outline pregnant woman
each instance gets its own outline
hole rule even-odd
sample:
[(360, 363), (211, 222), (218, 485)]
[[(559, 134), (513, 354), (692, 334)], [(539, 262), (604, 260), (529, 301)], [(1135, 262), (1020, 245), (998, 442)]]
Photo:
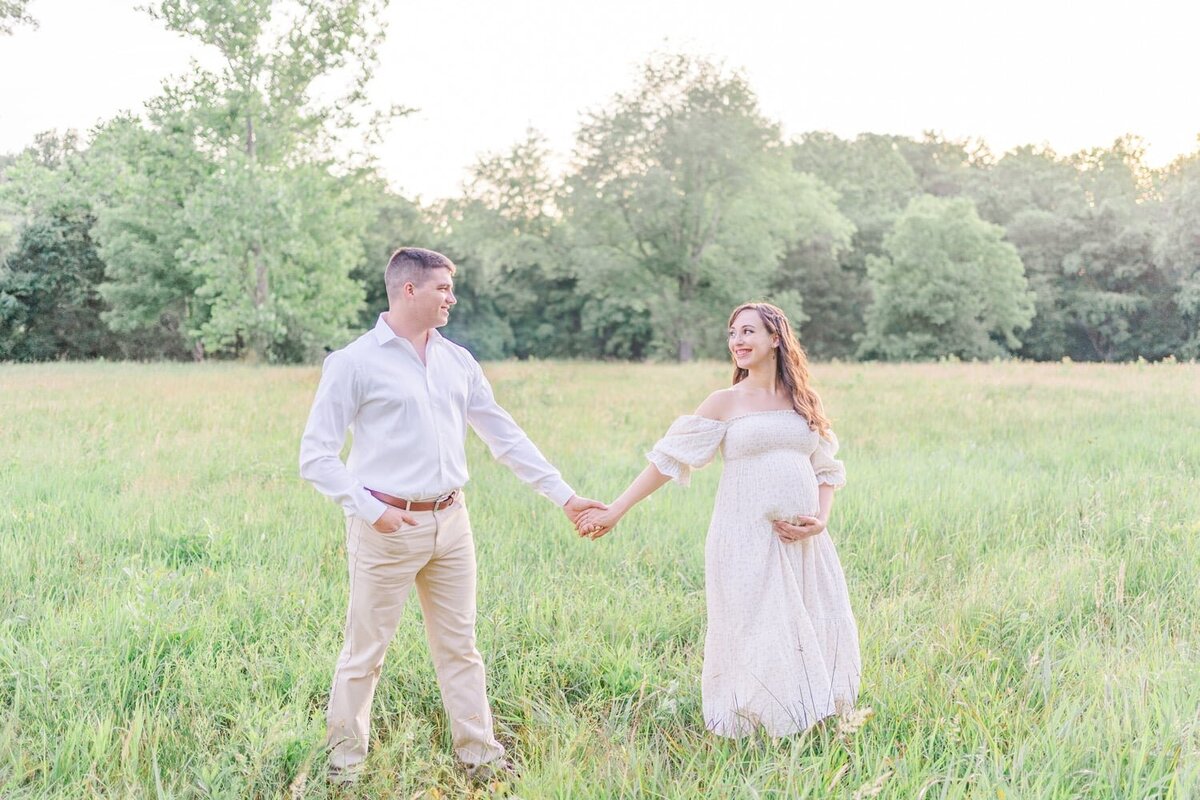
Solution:
[(741, 737), (760, 727), (773, 737), (797, 733), (851, 706), (857, 697), (861, 667), (857, 630), (841, 565), (827, 528), (836, 488), (845, 484), (843, 464), (834, 458), (838, 445), (818, 396), (808, 385), (807, 359), (781, 309), (766, 303), (748, 303), (735, 309), (729, 321), (729, 347), (735, 366), (732, 386), (709, 395), (693, 415), (680, 416), (647, 456), (651, 463), (607, 510), (588, 510), (578, 521), (579, 533), (594, 539), (607, 533), (630, 508), (672, 479), (686, 486), (692, 469), (706, 465), (720, 448), (725, 462), (705, 546), (707, 626), (702, 681), (703, 711), (707, 727), (720, 736)]

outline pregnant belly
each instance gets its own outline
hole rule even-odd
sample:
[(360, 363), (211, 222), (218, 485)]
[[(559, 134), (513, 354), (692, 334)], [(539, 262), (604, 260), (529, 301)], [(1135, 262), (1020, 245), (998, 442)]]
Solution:
[(751, 515), (767, 522), (777, 519), (793, 519), (799, 515), (812, 516), (819, 512), (819, 501), (816, 479), (808, 459), (789, 455), (785, 457), (762, 457), (727, 463), (719, 500), (736, 507), (740, 515)]

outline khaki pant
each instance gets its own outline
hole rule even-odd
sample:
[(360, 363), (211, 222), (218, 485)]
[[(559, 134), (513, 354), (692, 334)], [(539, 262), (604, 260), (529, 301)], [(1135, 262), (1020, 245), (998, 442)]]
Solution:
[(452, 507), (434, 512), (410, 512), (419, 524), (389, 535), (379, 534), (364, 520), (351, 516), (347, 521), (347, 545), (350, 586), (344, 645), (335, 669), (327, 715), (327, 746), (331, 748), (329, 764), (337, 768), (353, 768), (365, 759), (369, 744), (371, 704), (386, 653), (412, 586), (416, 585), (442, 699), (450, 724), (455, 754), (468, 768), (499, 758), (505, 751), (493, 735), (492, 719), (485, 692), (484, 666), (475, 642), (476, 600), (476, 562), (468, 511), (460, 498)]

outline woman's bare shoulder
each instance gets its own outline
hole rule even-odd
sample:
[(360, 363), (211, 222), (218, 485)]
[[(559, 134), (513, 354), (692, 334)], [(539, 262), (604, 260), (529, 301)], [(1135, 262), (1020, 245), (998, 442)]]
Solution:
[(733, 387), (715, 390), (703, 401), (694, 413), (694, 415), (724, 422), (730, 415), (735, 403), (735, 396)]

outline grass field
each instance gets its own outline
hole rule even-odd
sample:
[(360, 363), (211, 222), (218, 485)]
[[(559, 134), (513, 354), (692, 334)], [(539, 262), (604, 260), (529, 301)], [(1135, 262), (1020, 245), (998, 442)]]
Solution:
[[(875, 712), (858, 730), (833, 725), (791, 740), (718, 741), (702, 729), (699, 684), (704, 626), (703, 539), (720, 466), (700, 471), (690, 489), (667, 486), (600, 542), (579, 541), (558, 509), (520, 484), (472, 438), (470, 500), (480, 563), (480, 638), (500, 733), (524, 773), (511, 791), (522, 797), (1200, 798), (1200, 366), (999, 363), (913, 366), (817, 365), (814, 372), (841, 439), (850, 485), (838, 494), (832, 525), (862, 633), (864, 706)], [(347, 584), (341, 512), (297, 477), (298, 440), (318, 376), (317, 369), (175, 365), (0, 365), (0, 797), (396, 797), (485, 795), (497, 787), (472, 789), (456, 771), (415, 601), (406, 611), (376, 696), (370, 773), (352, 795), (335, 792), (324, 781), (323, 710), (344, 616)], [(729, 379), (726, 365), (498, 364), (487, 367), (498, 396), (580, 493), (611, 500), (644, 464), (642, 454), (671, 422)]]

